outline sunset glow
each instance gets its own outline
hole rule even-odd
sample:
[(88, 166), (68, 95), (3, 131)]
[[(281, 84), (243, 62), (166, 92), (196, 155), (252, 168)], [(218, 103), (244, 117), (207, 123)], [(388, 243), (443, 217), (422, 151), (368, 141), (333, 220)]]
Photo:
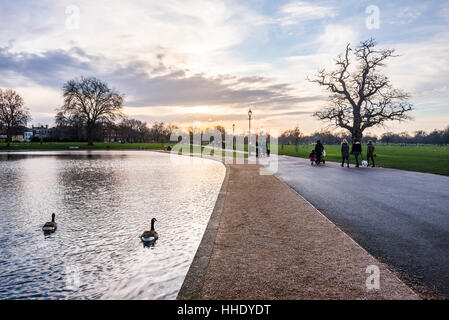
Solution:
[[(410, 92), (415, 110), (412, 114), (414, 120), (399, 124), (394, 122), (386, 129), (398, 132), (442, 128), (448, 124), (449, 72), (449, 5), (444, 1), (425, 3), (414, 1), (379, 4), (380, 23), (378, 28), (366, 28), (368, 2), (348, 1), (342, 4), (331, 1), (310, 2), (300, 1), (192, 1), (140, 1), (120, 2), (79, 0), (74, 5), (69, 1), (21, 1), (2, 3), (0, 59), (1, 87), (12, 87), (21, 92), (33, 115), (33, 123), (53, 124), (54, 110), (62, 104), (61, 87), (64, 82), (75, 77), (96, 75), (126, 95), (124, 112), (148, 122), (163, 121), (188, 127), (195, 120), (211, 126), (219, 124), (229, 128), (234, 124), (244, 130), (247, 110), (252, 105), (257, 126), (284, 130), (299, 125), (305, 133), (323, 129), (323, 124), (312, 118), (312, 113), (326, 104), (327, 94), (305, 79), (324, 67), (332, 67), (334, 57), (343, 51), (348, 42), (354, 44), (374, 36), (382, 48), (396, 48), (398, 56), (389, 62), (388, 71), (394, 85)], [(379, 134), (385, 130), (381, 128), (372, 131)]]

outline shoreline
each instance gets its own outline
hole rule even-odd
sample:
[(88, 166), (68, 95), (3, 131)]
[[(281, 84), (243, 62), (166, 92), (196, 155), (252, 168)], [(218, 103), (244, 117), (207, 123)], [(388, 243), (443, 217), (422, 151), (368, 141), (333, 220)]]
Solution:
[[(173, 143), (124, 143), (126, 144), (97, 142), (92, 146), (87, 146), (87, 143), (79, 143), (56, 142), (52, 143), (45, 143), (42, 145), (38, 143), (31, 143), (24, 145), (25, 143), (18, 143), (8, 148), (0, 143), (0, 154), (7, 154), (13, 152), (65, 151), (123, 151), (127, 150), (144, 151), (164, 151), (164, 146), (167, 145), (173, 146)], [(449, 171), (442, 164), (447, 158), (441, 158), (441, 155), (433, 157), (429, 157), (427, 162), (414, 163), (417, 157), (413, 160), (409, 159), (405, 156), (390, 155), (388, 152), (379, 156), (376, 160), (376, 166), (381, 168), (431, 174), (435, 174), (441, 176), (449, 176)], [(300, 154), (279, 149), (278, 156), (284, 156), (307, 159), (307, 155), (301, 153), (304, 148), (300, 147)], [(232, 150), (223, 150), (224, 156), (230, 156), (237, 157), (242, 156), (247, 159), (246, 152), (235, 151), (231, 156)], [(325, 162), (332, 163), (341, 163), (341, 160), (333, 154), (329, 154), (328, 158)], [(79, 146), (79, 149), (71, 150), (68, 148), (71, 146)], [(351, 158), (351, 164), (354, 168), (354, 162)], [(389, 159), (386, 164), (384, 160)], [(381, 146), (385, 148), (390, 146)], [(203, 148), (208, 149), (205, 145)], [(332, 145), (329, 147), (336, 147)]]
[(222, 212), (226, 198), (229, 179), (230, 169), (229, 165), (225, 165), (226, 171), (225, 176), (212, 213), (196, 253), (187, 273), (181, 288), (177, 296), (177, 300), (196, 300), (200, 299), (205, 275), (212, 253), (216, 236), (219, 226)]

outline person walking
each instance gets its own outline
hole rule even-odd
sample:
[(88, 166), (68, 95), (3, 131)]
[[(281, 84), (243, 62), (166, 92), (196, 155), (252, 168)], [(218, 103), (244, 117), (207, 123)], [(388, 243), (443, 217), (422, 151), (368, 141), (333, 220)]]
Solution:
[(356, 162), (356, 167), (359, 167), (359, 156), (361, 155), (362, 151), (362, 146), (359, 140), (354, 140), (352, 147), (351, 154), (354, 154)]
[(309, 158), (311, 162), (312, 167), (316, 162), (316, 153), (314, 149), (313, 149), (309, 155)]
[(341, 151), (342, 161), (341, 166), (344, 167), (344, 166), (345, 160), (347, 164), (347, 168), (349, 168), (349, 148), (348, 141), (345, 139), (343, 139), (341, 146)]
[(372, 167), (375, 167), (375, 163), (374, 158), (376, 154), (375, 153), (375, 147), (372, 141), (370, 140), (369, 139), (367, 146), (367, 157), (368, 165), (369, 167), (370, 159), (372, 160)]
[(257, 140), (256, 143), (256, 158), (259, 158), (259, 144)]
[(316, 160), (316, 164), (318, 165), (320, 163), (324, 148), (323, 144), (319, 141), (321, 140), (317, 140), (317, 142), (315, 146)]

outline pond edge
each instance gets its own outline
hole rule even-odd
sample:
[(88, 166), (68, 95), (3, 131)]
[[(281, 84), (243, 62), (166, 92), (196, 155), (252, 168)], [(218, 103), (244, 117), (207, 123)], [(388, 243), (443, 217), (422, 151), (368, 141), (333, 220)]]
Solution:
[(230, 166), (223, 163), (225, 165), (226, 171), (224, 179), (220, 190), (218, 194), (216, 202), (205, 231), (199, 246), (185, 278), (181, 288), (177, 296), (177, 300), (199, 300), (200, 298), (206, 272), (214, 247), (216, 235), (220, 224), (221, 216), (226, 198), (230, 172)]

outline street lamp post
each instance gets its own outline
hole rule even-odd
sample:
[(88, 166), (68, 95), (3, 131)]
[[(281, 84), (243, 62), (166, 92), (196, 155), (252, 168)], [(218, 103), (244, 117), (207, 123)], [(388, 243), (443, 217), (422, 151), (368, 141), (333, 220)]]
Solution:
[(233, 129), (233, 137), (232, 135), (233, 142), (232, 147), (234, 151), (235, 149), (235, 124), (232, 125)]
[(251, 109), (249, 109), (248, 114), (249, 123), (249, 127), (248, 144), (248, 151), (250, 157), (251, 154), (251, 125), (252, 113)]

